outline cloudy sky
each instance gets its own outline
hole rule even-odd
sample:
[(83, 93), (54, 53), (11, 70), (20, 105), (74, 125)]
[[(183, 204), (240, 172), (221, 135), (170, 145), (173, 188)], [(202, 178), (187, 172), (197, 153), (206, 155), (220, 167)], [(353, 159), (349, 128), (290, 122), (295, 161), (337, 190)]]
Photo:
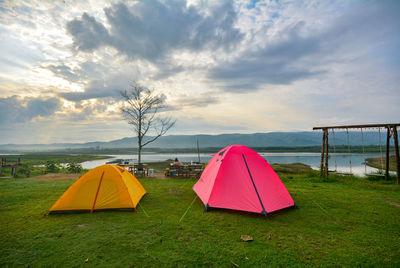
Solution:
[(242, 133), (308, 130), (317, 125), (398, 122), (400, 118), (400, 1), (392, 1), (164, 1), (62, 1), (0, 1), (0, 143), (35, 143), (105, 141), (131, 136), (131, 129), (121, 116), (119, 91), (127, 89), (134, 80), (165, 95), (169, 109), (165, 113), (178, 119), (170, 134), (225, 133)]

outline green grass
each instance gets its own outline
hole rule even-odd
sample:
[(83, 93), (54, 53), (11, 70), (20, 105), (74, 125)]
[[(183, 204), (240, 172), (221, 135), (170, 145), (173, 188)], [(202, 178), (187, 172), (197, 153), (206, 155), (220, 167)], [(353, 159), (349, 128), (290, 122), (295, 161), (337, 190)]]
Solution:
[(307, 165), (300, 163), (295, 163), (291, 164), (271, 164), (272, 168), (277, 172), (280, 173), (291, 174), (289, 173), (302, 174), (307, 174), (312, 172), (312, 168), (308, 165)]
[[(367, 165), (378, 169), (386, 170), (386, 158), (384, 155), (382, 160), (381, 162), (381, 157), (373, 158), (369, 158), (365, 159)], [(389, 170), (392, 171), (397, 171), (395, 156), (393, 155), (389, 157)]]
[[(282, 179), (299, 208), (284, 211), (264, 217), (256, 214), (218, 210), (204, 213), (204, 206), (191, 189), (196, 180), (190, 179), (140, 179), (148, 193), (140, 203), (150, 217), (147, 217), (139, 205), (138, 212), (100, 212), (91, 214), (80, 214), (47, 216), (48, 209), (73, 182), (69, 180), (59, 181), (45, 181), (30, 179), (0, 179), (0, 266), (45, 266), (60, 267), (87, 266), (91, 267), (200, 266), (233, 267), (232, 262), (242, 267), (269, 266), (328, 266), (332, 267), (343, 266), (351, 267), (358, 266), (392, 267), (400, 266), (400, 186), (386, 182), (372, 182), (361, 178), (333, 176), (328, 180), (321, 179), (312, 171), (303, 175), (281, 174)], [(240, 235), (252, 235), (254, 242), (241, 242)], [(194, 199), (194, 203), (180, 224), (179, 220)]]

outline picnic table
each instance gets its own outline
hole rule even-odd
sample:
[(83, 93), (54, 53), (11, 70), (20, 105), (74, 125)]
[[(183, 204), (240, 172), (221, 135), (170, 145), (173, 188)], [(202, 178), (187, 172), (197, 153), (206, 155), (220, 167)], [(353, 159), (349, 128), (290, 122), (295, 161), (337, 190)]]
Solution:
[(147, 164), (145, 164), (141, 163), (143, 164), (125, 165), (120, 165), (128, 169), (129, 172), (135, 175), (142, 176), (148, 176), (149, 170), (147, 166)]
[(165, 176), (170, 177), (184, 177), (186, 178), (191, 177), (200, 178), (201, 174), (203, 170), (203, 164), (199, 163), (187, 162), (189, 163), (182, 163), (182, 165), (178, 165), (171, 163), (169, 168), (166, 169)]

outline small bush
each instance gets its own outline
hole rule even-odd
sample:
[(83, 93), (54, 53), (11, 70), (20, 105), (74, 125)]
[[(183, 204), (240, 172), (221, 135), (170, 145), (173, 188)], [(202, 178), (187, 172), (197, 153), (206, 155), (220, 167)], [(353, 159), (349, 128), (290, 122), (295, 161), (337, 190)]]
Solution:
[(60, 171), (61, 167), (61, 165), (51, 160), (50, 160), (46, 162), (45, 166), (46, 170), (45, 168), (45, 173), (58, 173)]
[(29, 164), (23, 164), (23, 166), (18, 169), (17, 172), (20, 174), (22, 174), (26, 176), (26, 177), (30, 177), (32, 170), (33, 172), (33, 167)]
[(67, 164), (67, 171), (70, 173), (81, 173), (83, 169), (81, 164), (78, 163), (74, 163), (72, 162)]

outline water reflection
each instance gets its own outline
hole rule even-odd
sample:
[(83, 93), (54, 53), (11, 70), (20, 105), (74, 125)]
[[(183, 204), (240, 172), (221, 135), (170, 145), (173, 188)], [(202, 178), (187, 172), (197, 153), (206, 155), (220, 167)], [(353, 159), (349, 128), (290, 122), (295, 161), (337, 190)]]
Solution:
[[(378, 171), (377, 169), (364, 166), (364, 159), (369, 158), (379, 157), (381, 154), (362, 154), (330, 153), (329, 162), (329, 170), (336, 170), (339, 172), (348, 173), (350, 172), (350, 159), (351, 161), (351, 172), (356, 175), (363, 176), (365, 172), (369, 173)], [(321, 153), (260, 153), (260, 155), (270, 163), (279, 163), (283, 164), (302, 163), (309, 165), (314, 169), (319, 169)], [(173, 159), (177, 158), (181, 161), (187, 162), (194, 161), (198, 161), (198, 155), (194, 153), (178, 153), (174, 154), (170, 153), (144, 153), (142, 157), (143, 162), (149, 162), (164, 161), (168, 159)], [(137, 155), (112, 155), (112, 158), (106, 159), (83, 162), (82, 166), (87, 169), (91, 169), (112, 160), (120, 158), (121, 159), (132, 159), (137, 160)], [(212, 156), (208, 153), (202, 153), (200, 156), (201, 162), (208, 162)]]

